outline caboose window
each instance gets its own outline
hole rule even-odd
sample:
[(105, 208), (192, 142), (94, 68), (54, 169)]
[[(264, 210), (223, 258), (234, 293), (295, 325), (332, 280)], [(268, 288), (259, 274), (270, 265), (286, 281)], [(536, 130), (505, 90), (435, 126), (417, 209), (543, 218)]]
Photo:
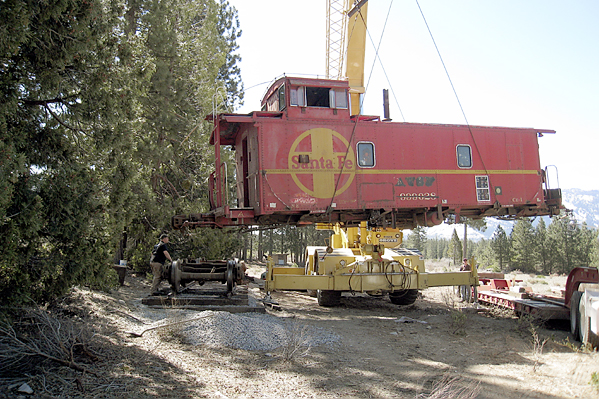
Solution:
[(490, 201), (490, 196), (489, 181), (488, 176), (475, 176), (476, 187), (477, 199), (479, 201)]
[(293, 106), (299, 106), (303, 107), (306, 103), (305, 98), (305, 91), (304, 87), (298, 87), (296, 88), (292, 88), (290, 91), (290, 104)]
[(306, 87), (306, 98), (308, 107), (324, 107), (329, 108), (330, 106), (329, 88), (310, 87)]
[(330, 101), (332, 108), (346, 109), (348, 108), (348, 104), (347, 95), (345, 90), (335, 89), (331, 89), (329, 94), (330, 96)]
[(278, 91), (278, 101), (279, 111), (283, 110), (286, 106), (285, 99), (285, 85), (281, 85), (281, 86)]
[(348, 102), (347, 91), (343, 89), (337, 89), (313, 87), (295, 87), (290, 89), (290, 106), (311, 107), (319, 107), (345, 109), (348, 109)]
[[(266, 102), (265, 107), (263, 107), (263, 111), (276, 112), (281, 110), (285, 108), (284, 99), (284, 88), (282, 92), (280, 87), (277, 91), (270, 95)], [(282, 105), (280, 101), (281, 97), (284, 100)]]
[(471, 168), (472, 166), (472, 160), (471, 149), (469, 145), (458, 145), (457, 148), (457, 161), (458, 167), (463, 168)]
[(374, 144), (370, 142), (361, 142), (357, 144), (358, 164), (361, 167), (374, 167), (375, 163), (374, 150)]

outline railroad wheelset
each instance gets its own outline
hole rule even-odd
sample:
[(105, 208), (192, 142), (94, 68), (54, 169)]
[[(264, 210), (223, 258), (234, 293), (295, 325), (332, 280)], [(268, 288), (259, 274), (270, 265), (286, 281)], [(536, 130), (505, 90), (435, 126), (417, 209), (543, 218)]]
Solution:
[(196, 281), (201, 285), (208, 281), (216, 281), (226, 284), (227, 292), (231, 293), (237, 283), (244, 279), (244, 271), (241, 265), (234, 260), (197, 260), (181, 259), (173, 262), (166, 271), (167, 277), (172, 289), (173, 293), (179, 293), (184, 286), (192, 281)]

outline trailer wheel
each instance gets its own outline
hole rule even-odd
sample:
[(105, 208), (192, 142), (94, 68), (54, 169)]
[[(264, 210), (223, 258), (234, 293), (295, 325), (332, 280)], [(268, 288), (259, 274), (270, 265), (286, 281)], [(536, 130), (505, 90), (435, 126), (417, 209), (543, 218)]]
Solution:
[(400, 290), (389, 293), (389, 298), (391, 302), (396, 305), (402, 305), (404, 306), (413, 304), (416, 300), (418, 296), (418, 289), (406, 289), (404, 290)]
[(586, 298), (582, 294), (579, 305), (579, 318), (580, 322), (579, 325), (580, 337), (580, 341), (584, 344), (588, 344), (590, 325), (586, 312)]
[(594, 348), (598, 348), (599, 346), (599, 336), (597, 336), (593, 331), (592, 333), (591, 327), (590, 318), (587, 318), (586, 326), (584, 332), (586, 333), (582, 334), (582, 330), (580, 335), (583, 335), (582, 341), (582, 342), (591, 346)]
[(586, 295), (582, 293), (579, 306), (580, 327), (580, 339), (583, 344), (589, 344), (593, 347), (599, 346), (599, 338), (596, 334), (591, 331), (591, 324), (589, 315), (587, 314), (586, 305)]
[(579, 341), (580, 339), (580, 321), (581, 323), (580, 313), (579, 309), (582, 292), (578, 291), (574, 291), (571, 298), (570, 303), (570, 320), (571, 332), (574, 340)]
[(341, 291), (321, 290), (317, 290), (317, 299), (319, 306), (330, 307), (340, 306)]
[(588, 320), (588, 318), (581, 318), (580, 333), (580, 341), (585, 345), (591, 343), (589, 342), (590, 334), (590, 324)]

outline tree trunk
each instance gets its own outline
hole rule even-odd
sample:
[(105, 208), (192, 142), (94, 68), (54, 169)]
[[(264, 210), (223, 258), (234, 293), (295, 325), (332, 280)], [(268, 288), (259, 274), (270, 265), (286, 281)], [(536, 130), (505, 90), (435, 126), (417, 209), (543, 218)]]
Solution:
[(253, 238), (254, 236), (252, 231), (251, 233), (250, 231), (249, 236), (249, 251), (248, 260), (250, 261), (252, 260)]
[(464, 231), (463, 252), (463, 256), (464, 258), (468, 258), (467, 245), (467, 223), (464, 223)]
[(240, 258), (245, 261), (247, 261), (247, 254), (248, 238), (247, 234), (243, 234), (243, 242), (242, 253)]
[(261, 230), (259, 230), (258, 243), (258, 248), (257, 246), (258, 254), (258, 260), (261, 261), (263, 260), (263, 245), (262, 241), (263, 235), (263, 231)]
[(120, 260), (124, 259), (124, 253), (126, 249), (127, 243), (127, 235), (126, 231), (123, 231), (122, 235), (117, 248), (114, 259), (114, 264), (117, 264), (116, 265), (120, 264)]

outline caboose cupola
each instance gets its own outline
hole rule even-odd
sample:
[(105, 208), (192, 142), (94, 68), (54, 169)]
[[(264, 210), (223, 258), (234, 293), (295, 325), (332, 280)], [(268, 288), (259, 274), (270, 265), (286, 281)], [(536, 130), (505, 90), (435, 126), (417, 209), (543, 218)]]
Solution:
[(347, 81), (285, 77), (281, 77), (269, 88), (261, 102), (261, 110), (271, 112), (281, 112), (289, 118), (296, 119), (348, 119), (350, 115), (350, 109), (348, 96), (349, 88)]

